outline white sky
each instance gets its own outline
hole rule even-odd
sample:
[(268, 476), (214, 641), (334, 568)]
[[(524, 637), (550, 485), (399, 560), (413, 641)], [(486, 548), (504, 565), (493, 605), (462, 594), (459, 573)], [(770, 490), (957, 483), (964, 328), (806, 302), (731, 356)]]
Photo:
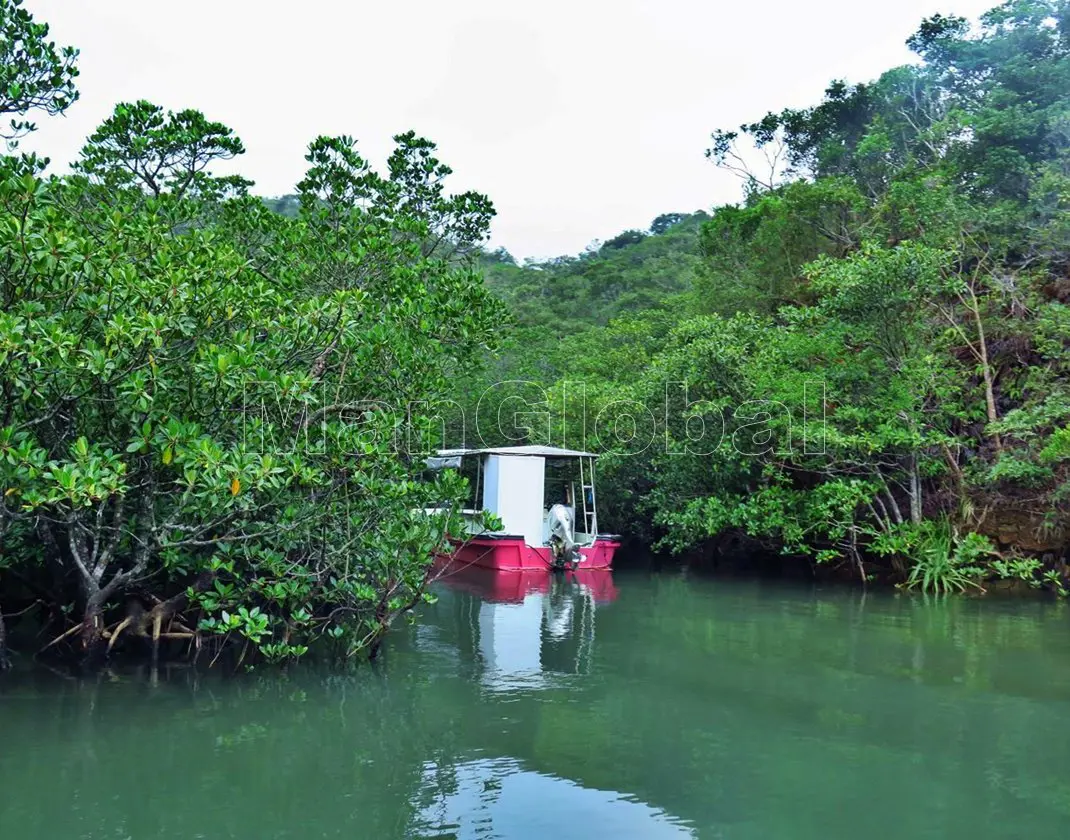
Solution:
[(688, 212), (739, 199), (739, 183), (703, 158), (711, 130), (759, 118), (770, 110), (814, 104), (834, 77), (861, 82), (911, 58), (903, 43), (923, 17), (939, 12), (975, 17), (998, 0), (705, 0), (409, 0), (400, 3), (357, 0), (25, 0), (36, 19), (50, 23), (56, 42), (81, 49), (80, 99), (63, 118), (38, 118), (39, 131), (22, 145), (65, 165), (118, 101), (145, 98), (172, 110), (191, 107), (234, 128), (248, 149), (235, 168), (256, 182), (259, 195), (289, 193), (304, 171), (304, 147), (318, 134), (351, 134), (374, 163), (385, 161), (393, 136), (411, 128), (438, 143), (441, 158), (454, 169), (451, 190), (477, 189), (489, 195), (498, 209), (491, 240), (519, 257), (545, 257), (580, 251), (594, 239), (606, 239), (630, 227), (645, 228), (661, 212)]

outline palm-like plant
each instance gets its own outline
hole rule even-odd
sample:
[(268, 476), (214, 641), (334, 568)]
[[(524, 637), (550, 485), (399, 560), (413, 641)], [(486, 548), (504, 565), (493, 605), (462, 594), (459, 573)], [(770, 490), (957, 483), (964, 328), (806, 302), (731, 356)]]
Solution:
[(926, 523), (918, 529), (913, 554), (914, 564), (904, 585), (908, 589), (919, 589), (925, 594), (944, 595), (954, 592), (963, 592), (970, 588), (984, 591), (979, 581), (985, 571), (983, 566), (979, 564), (982, 558), (996, 553), (990, 542), (981, 535), (971, 532), (960, 535), (947, 519), (943, 519)]

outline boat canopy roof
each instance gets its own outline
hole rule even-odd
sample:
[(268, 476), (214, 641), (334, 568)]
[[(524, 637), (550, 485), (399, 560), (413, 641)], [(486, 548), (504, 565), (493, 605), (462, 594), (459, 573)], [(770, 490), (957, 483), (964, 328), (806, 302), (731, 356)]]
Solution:
[(527, 456), (554, 458), (570, 458), (583, 457), (594, 458), (598, 457), (595, 453), (538, 445), (523, 445), (525, 446), (495, 447), (479, 449), (444, 449), (437, 452), (439, 458), (452, 458), (480, 454)]
[(536, 445), (527, 445), (523, 446), (459, 449), (448, 449), (438, 450), (435, 457), (426, 458), (426, 467), (433, 470), (459, 467), (462, 458), (466, 456), (479, 455), (497, 455), (539, 457), (555, 459), (582, 458), (598, 458), (596, 454), (583, 451)]

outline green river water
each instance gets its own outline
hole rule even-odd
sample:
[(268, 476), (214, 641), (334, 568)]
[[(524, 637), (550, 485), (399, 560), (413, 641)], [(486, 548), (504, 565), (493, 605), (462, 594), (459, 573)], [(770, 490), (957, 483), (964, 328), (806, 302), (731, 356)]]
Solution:
[(470, 576), (437, 587), (439, 601), (392, 635), (380, 663), (342, 675), (308, 669), (229, 676), (178, 669), (110, 672), (88, 682), (25, 669), (0, 683), (0, 840), (139, 840), (357, 838), (770, 838), (1067, 838), (1070, 826), (1070, 605), (1039, 600), (950, 600), (942, 603), (891, 594), (694, 578), (675, 573), (616, 572), (599, 585), (561, 579), (527, 593), (508, 582)]

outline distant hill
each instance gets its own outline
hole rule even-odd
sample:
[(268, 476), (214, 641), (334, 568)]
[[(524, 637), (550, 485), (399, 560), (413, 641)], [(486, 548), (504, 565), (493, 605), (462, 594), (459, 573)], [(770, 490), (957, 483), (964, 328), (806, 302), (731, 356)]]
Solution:
[(691, 214), (665, 214), (654, 220), (647, 231), (628, 230), (578, 256), (567, 256), (520, 265), (504, 250), (485, 253), (481, 259), (487, 285), (505, 301), (522, 326), (551, 326), (569, 331), (588, 326), (602, 326), (612, 319), (624, 314), (659, 307), (672, 297), (690, 290), (700, 261), (699, 238), (700, 226), (710, 218), (702, 212)]
[[(582, 254), (520, 263), (504, 249), (483, 252), (478, 259), (488, 287), (506, 303), (520, 327), (549, 327), (570, 332), (593, 326), (603, 326), (620, 315), (659, 308), (673, 297), (691, 291), (700, 261), (700, 229), (712, 217), (700, 211), (691, 214), (669, 213), (656, 217), (647, 230), (627, 230), (604, 242), (597, 243)], [(270, 210), (293, 219), (299, 212), (299, 199), (295, 194), (261, 199)]]
[(300, 204), (299, 197), (293, 194), (288, 194), (283, 196), (261, 199), (268, 208), (281, 215), (291, 218), (296, 218)]

